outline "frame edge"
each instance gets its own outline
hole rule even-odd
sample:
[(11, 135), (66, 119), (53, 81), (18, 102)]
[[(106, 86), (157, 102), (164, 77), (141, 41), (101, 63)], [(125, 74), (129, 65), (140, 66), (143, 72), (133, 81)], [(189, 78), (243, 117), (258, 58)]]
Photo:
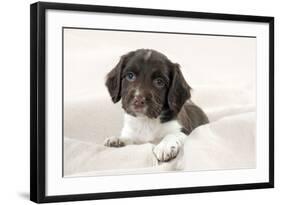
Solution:
[(30, 5), (30, 200), (38, 203), (38, 181), (37, 158), (37, 46), (38, 48), (37, 41), (37, 24), (38, 18), (37, 20), (37, 15), (38, 4), (36, 3)]
[(45, 191), (45, 115), (45, 47), (45, 7), (43, 3), (38, 2), (30, 5), (30, 200), (34, 202), (39, 203), (44, 202), (46, 198)]
[(274, 188), (274, 173), (275, 175), (274, 166), (274, 17), (271, 17), (269, 20), (269, 70), (269, 183), (271, 186), (271, 188)]
[(173, 10), (157, 9), (138, 7), (111, 6), (107, 6), (90, 4), (67, 3), (51, 2), (40, 2), (39, 0), (38, 4), (47, 9), (61, 10), (80, 11), (90, 12), (113, 13), (122, 13), (129, 14), (144, 15), (159, 16), (174, 17), (187, 18), (185, 17), (194, 18), (206, 19), (225, 20), (245, 21), (252, 22), (266, 22), (264, 23), (270, 22), (273, 17), (269, 16), (246, 15), (242, 14), (228, 14), (224, 13), (202, 12), (193, 11), (177, 10)]

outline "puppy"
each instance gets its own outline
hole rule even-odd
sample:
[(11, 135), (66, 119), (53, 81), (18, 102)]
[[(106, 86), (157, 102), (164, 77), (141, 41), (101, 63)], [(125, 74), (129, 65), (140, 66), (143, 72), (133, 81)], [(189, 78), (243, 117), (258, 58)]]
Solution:
[(130, 144), (152, 143), (156, 145), (152, 151), (156, 157), (160, 162), (166, 162), (176, 157), (183, 145), (185, 137), (193, 131), (198, 126), (208, 123), (208, 118), (204, 112), (190, 100), (190, 87), (185, 80), (181, 72), (178, 64), (172, 62), (163, 54), (154, 50), (148, 49), (139, 49), (122, 56), (119, 62), (110, 72), (107, 76), (106, 85), (113, 102), (116, 103), (121, 100), (123, 109), (125, 110), (123, 128), (120, 136), (114, 137), (110, 137), (105, 140), (105, 146), (114, 147), (121, 147)]

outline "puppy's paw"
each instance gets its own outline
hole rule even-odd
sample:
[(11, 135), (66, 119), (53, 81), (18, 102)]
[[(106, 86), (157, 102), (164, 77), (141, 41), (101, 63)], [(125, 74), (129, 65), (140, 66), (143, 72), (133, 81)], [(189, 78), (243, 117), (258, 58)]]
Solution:
[(153, 152), (157, 159), (161, 162), (166, 162), (170, 161), (170, 160), (175, 158), (178, 154), (180, 150), (180, 146), (178, 142), (174, 140), (163, 140), (165, 141), (161, 141), (158, 145), (154, 147)]
[(104, 141), (104, 145), (110, 147), (121, 147), (125, 146), (125, 143), (121, 140), (119, 139), (121, 138), (115, 137), (109, 137)]

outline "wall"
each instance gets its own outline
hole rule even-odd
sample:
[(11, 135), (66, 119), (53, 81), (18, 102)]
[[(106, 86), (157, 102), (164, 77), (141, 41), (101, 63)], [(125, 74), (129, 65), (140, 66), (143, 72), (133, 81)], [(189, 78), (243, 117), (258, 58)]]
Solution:
[[(0, 177), (0, 204), (32, 204), (28, 201), (29, 183), (29, 5), (32, 1), (13, 0), (15, 1), (2, 1), (0, 10), (1, 20), (0, 45), (1, 58), (0, 63), (0, 86), (1, 90), (0, 113), (1, 126), (0, 133), (2, 141), (0, 149), (1, 172)], [(123, 0), (116, 1), (112, 0), (80, 1), (68, 1), (61, 2), (71, 2), (123, 6), (155, 8), (196, 11), (227, 13), (262, 15), (276, 16), (276, 30), (275, 34), (276, 38), (275, 44), (276, 54), (280, 53), (280, 42), (278, 36), (280, 36), (280, 6), (278, 6), (278, 1), (271, 1), (233, 0), (229, 1), (217, 0), (208, 1), (196, 0), (184, 1), (176, 0), (172, 1), (140, 0), (135, 1)], [(152, 197), (142, 198), (95, 201), (94, 204), (143, 204), (147, 203), (168, 204), (242, 204), (251, 203), (266, 204), (264, 203), (276, 204), (281, 199), (280, 192), (280, 179), (279, 174), (281, 170), (280, 161), (280, 138), (281, 130), (280, 126), (276, 126), (275, 134), (276, 160), (276, 189), (213, 193), (171, 196)], [(275, 92), (276, 105), (275, 112), (276, 125), (280, 123), (281, 112), (280, 108), (281, 98), (281, 93)], [(279, 79), (281, 75), (279, 68), (280, 62), (279, 58), (276, 58), (275, 69), (275, 79)], [(281, 85), (281, 81), (276, 81), (276, 91)], [(93, 204), (93, 202), (79, 202), (82, 204)]]

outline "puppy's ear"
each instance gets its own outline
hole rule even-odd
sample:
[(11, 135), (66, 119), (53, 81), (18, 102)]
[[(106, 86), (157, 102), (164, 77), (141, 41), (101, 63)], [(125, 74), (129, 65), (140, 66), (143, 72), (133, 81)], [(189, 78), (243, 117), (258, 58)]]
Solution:
[(121, 90), (122, 72), (128, 60), (128, 58), (132, 56), (133, 54), (133, 52), (131, 52), (127, 54), (122, 56), (117, 64), (107, 75), (106, 79), (106, 83), (105, 83), (108, 89), (108, 90), (113, 102), (116, 103), (121, 99)]
[(173, 64), (172, 80), (168, 93), (168, 105), (171, 110), (176, 114), (178, 114), (185, 102), (191, 97), (191, 93), (190, 92), (191, 88), (187, 83), (184, 78), (180, 70), (180, 66), (177, 64)]

